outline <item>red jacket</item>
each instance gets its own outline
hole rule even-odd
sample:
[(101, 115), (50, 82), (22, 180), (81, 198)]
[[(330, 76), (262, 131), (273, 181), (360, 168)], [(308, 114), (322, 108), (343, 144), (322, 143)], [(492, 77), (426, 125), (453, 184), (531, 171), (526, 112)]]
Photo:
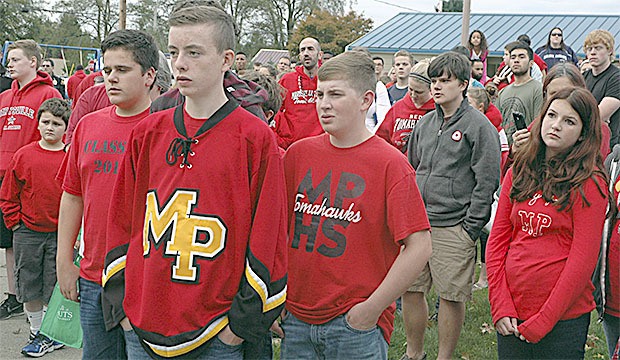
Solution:
[(89, 87), (73, 104), (73, 109), (68, 124), (67, 131), (65, 137), (65, 143), (70, 144), (72, 140), (75, 129), (80, 120), (86, 115), (112, 105), (107, 95), (105, 85), (101, 84), (100, 85)]
[(2, 128), (0, 128), (0, 179), (2, 179), (11, 160), (15, 152), (23, 146), (32, 142), (40, 139), (40, 134), (37, 128), (38, 125), (37, 114), (38, 109), (42, 102), (50, 98), (62, 98), (61, 94), (53, 87), (52, 81), (48, 74), (38, 70), (36, 78), (21, 88), (20, 89), (18, 81), (13, 81), (11, 89), (0, 94), (0, 124), (2, 124)]
[(404, 153), (406, 150), (407, 142), (412, 131), (419, 119), (427, 113), (431, 111), (435, 110), (435, 104), (432, 98), (419, 108), (414, 104), (412, 98), (407, 95), (400, 100), (396, 102), (388, 112), (384, 120), (379, 126), (375, 134), (384, 139)]
[(296, 141), (308, 137), (318, 135), (324, 132), (319, 121), (316, 106), (316, 97), (315, 93), (317, 86), (317, 76), (311, 79), (303, 70), (303, 66), (297, 66), (294, 72), (287, 73), (279, 81), (280, 85), (287, 90), (281, 109), (275, 116), (275, 130), (278, 140), (278, 145), (285, 149)]
[(74, 101), (75, 101), (78, 99), (73, 97), (78, 86), (81, 82), (86, 76), (86, 75), (83, 70), (77, 70), (72, 76), (71, 75), (67, 81), (67, 83), (66, 88), (68, 97)]
[(75, 107), (75, 104), (82, 94), (89, 88), (93, 86), (94, 86), (96, 77), (102, 77), (103, 75), (102, 71), (97, 71), (99, 72), (93, 72), (86, 76), (85, 77), (79, 84), (75, 89), (74, 98), (77, 100), (73, 102), (73, 107), (71, 108)]

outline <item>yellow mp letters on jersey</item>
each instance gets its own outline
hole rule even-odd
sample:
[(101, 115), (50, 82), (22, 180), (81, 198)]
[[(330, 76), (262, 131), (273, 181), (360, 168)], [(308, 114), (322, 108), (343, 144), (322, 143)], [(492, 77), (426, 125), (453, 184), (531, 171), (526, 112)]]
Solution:
[[(147, 192), (145, 219), (143, 235), (143, 256), (149, 255), (151, 245), (149, 239), (150, 233), (156, 246), (166, 237), (165, 254), (176, 258), (171, 275), (173, 279), (188, 282), (196, 282), (198, 278), (197, 269), (194, 262), (195, 257), (213, 258), (225, 248), (227, 228), (218, 217), (192, 214), (192, 206), (196, 204), (198, 196), (197, 191), (183, 190), (176, 190), (161, 211), (156, 192), (152, 191)], [(201, 234), (208, 234), (206, 242), (198, 241)], [(171, 228), (170, 236), (164, 236)]]

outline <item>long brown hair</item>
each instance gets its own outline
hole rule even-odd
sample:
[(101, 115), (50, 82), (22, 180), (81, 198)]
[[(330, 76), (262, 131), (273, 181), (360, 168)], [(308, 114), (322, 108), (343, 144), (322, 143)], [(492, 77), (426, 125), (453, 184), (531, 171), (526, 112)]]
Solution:
[[(584, 184), (590, 178), (599, 177), (604, 181), (596, 181), (600, 192), (604, 197), (606, 192), (601, 189), (601, 185), (609, 182), (604, 169), (600, 146), (602, 139), (601, 122), (597, 102), (588, 90), (575, 87), (570, 87), (560, 91), (547, 101), (538, 119), (534, 121), (529, 142), (524, 149), (517, 154), (513, 168), (513, 184), (510, 194), (511, 199), (521, 202), (531, 198), (536, 192), (541, 191), (544, 199), (549, 202), (554, 202), (560, 211), (570, 210), (572, 203), (571, 198), (578, 190), (585, 204), (589, 205), (582, 188)], [(558, 154), (550, 159), (546, 159), (546, 146), (541, 137), (542, 120), (546, 115), (550, 106), (554, 101), (559, 99), (566, 100), (579, 115), (583, 125), (579, 140), (566, 152)]]

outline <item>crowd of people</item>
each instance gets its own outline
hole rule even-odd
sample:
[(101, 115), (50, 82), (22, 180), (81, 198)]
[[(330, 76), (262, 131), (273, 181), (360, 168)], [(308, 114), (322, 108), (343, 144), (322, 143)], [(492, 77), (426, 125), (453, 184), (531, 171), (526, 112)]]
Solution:
[[(399, 297), (407, 342), (402, 359), (426, 359), (424, 337), (430, 310), (425, 297), (432, 288), (437, 295), (438, 360), (453, 357), (473, 290), (488, 288), (499, 359), (583, 359), (591, 312), (596, 308), (603, 323), (610, 357), (619, 357), (620, 314), (620, 69), (613, 65), (614, 37), (606, 30), (593, 30), (582, 45), (588, 59), (580, 59), (564, 41), (561, 27), (551, 28), (546, 44), (533, 51), (527, 34), (506, 45), (503, 63), (488, 77), (489, 41), (481, 30), (473, 30), (467, 44), (430, 59), (417, 60), (405, 49), (393, 54), (393, 67), (386, 71), (385, 60), (359, 48), (334, 56), (323, 52), (318, 39), (307, 37), (300, 42), (297, 62), (284, 55), (274, 64), (249, 63), (246, 53), (237, 52), (233, 21), (216, 1), (178, 1), (170, 15), (168, 45), (172, 69), (150, 35), (138, 30), (115, 30), (102, 41), (103, 70), (86, 74), (81, 65), (65, 84), (53, 74), (53, 59), (41, 59), (41, 49), (33, 40), (17, 40), (7, 48), (8, 88), (0, 94), (0, 210), (0, 245), (7, 258), (8, 297), (0, 304), (0, 320), (26, 313), (31, 332), (21, 353), (37, 358), (64, 346), (39, 331), (55, 285), (68, 300), (79, 301), (84, 359), (135, 359), (185, 357), (208, 359), (272, 359), (272, 333), (281, 337), (281, 359), (386, 359)], [(476, 281), (477, 242), (483, 266)]]

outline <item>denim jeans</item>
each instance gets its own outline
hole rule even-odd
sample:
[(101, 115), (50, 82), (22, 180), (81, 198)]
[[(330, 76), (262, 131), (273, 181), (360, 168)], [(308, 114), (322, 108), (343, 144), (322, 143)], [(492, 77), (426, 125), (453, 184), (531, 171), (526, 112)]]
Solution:
[(590, 312), (577, 318), (558, 322), (552, 330), (539, 342), (534, 344), (523, 341), (513, 335), (503, 336), (497, 333), (498, 343), (498, 359), (583, 359), (585, 354), (585, 346), (590, 319)]
[(281, 359), (387, 359), (388, 346), (378, 326), (366, 331), (354, 329), (348, 324), (344, 314), (324, 324), (316, 325), (305, 323), (288, 312), (281, 324), (285, 337), (282, 342), (281, 351)]
[[(191, 358), (199, 359), (243, 360), (243, 343), (239, 345), (233, 346), (224, 344), (216, 335), (208, 344), (206, 349), (197, 356)], [(127, 349), (128, 358), (131, 360), (146, 360), (151, 359), (140, 343), (140, 341), (134, 330), (124, 332)]]
[(613, 354), (619, 339), (620, 333), (620, 318), (608, 314), (604, 314), (603, 321), (603, 326), (607, 342), (608, 349), (609, 353), (609, 357), (611, 358)]
[(79, 283), (80, 307), (80, 319), (83, 332), (83, 344), (82, 359), (86, 360), (93, 359), (126, 359), (125, 344), (122, 328), (119, 325), (110, 331), (106, 331), (103, 316), (101, 301), (102, 288), (99, 284), (80, 278)]

